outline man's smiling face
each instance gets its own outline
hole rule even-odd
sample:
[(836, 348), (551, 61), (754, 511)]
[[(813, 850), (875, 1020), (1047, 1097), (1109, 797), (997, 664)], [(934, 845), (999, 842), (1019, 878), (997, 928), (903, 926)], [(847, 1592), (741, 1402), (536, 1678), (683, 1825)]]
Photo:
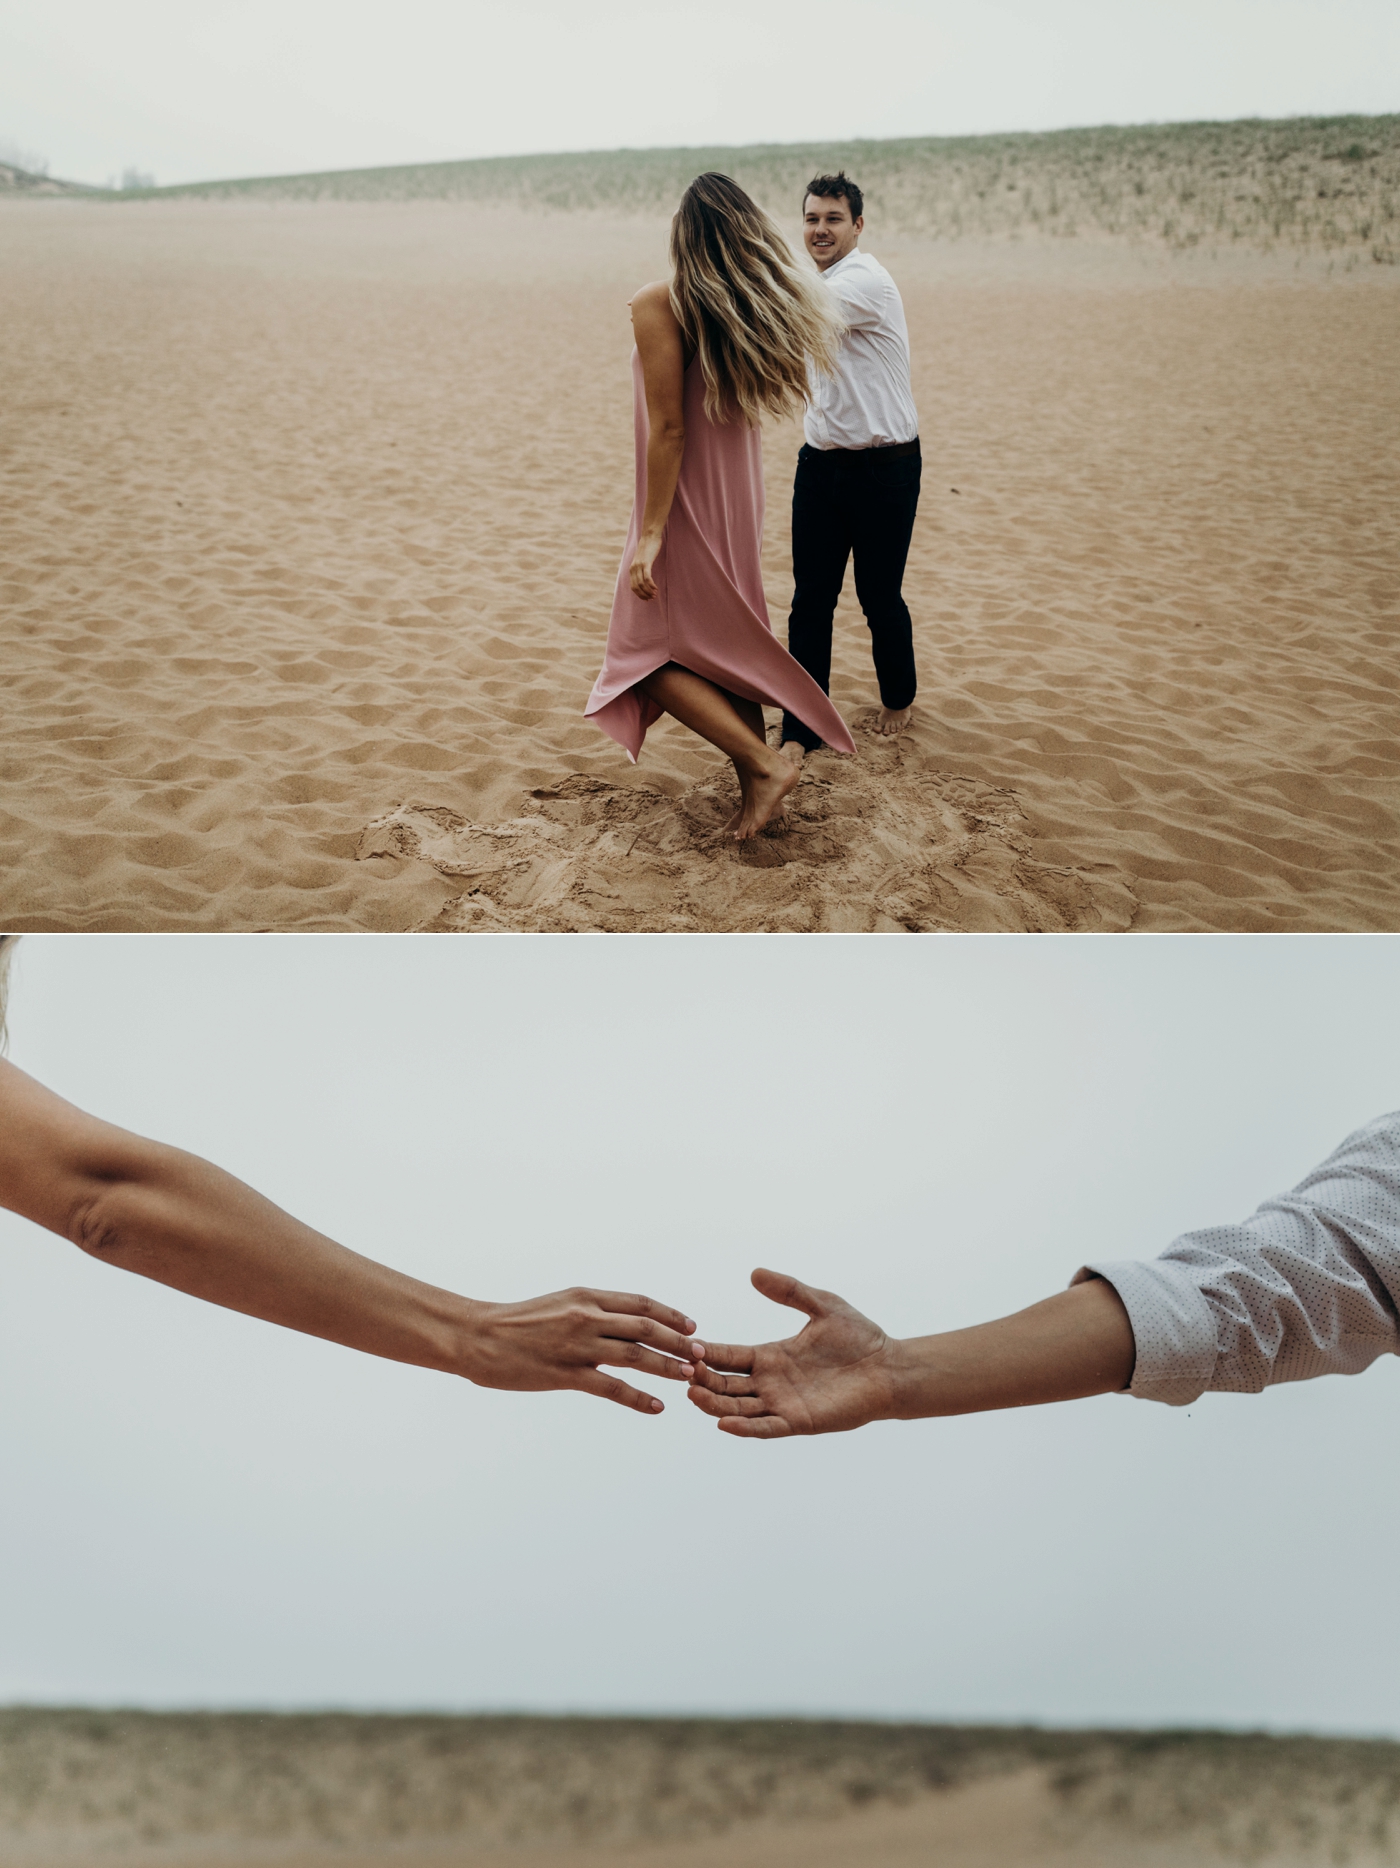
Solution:
[(863, 223), (863, 217), (852, 220), (849, 203), (843, 198), (808, 195), (804, 205), (804, 241), (818, 268), (824, 270), (846, 257), (855, 249)]

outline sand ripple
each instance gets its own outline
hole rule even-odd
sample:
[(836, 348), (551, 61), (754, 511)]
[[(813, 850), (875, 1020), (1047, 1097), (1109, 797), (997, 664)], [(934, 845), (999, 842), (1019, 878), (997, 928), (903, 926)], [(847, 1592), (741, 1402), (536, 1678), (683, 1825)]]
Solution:
[[(632, 483), (627, 294), (664, 265), (664, 225), (422, 204), (316, 207), (46, 200), (0, 202), (0, 922), (13, 929), (407, 929), (433, 922), (460, 884), (421, 856), (355, 861), (362, 831), (410, 797), (462, 824), (499, 825), (572, 774), (672, 804), (674, 823), (698, 824), (723, 762), (669, 722), (652, 732), (638, 771), (580, 715), (599, 662)], [(1387, 266), (1345, 277), (1291, 262), (1157, 258), (1074, 245), (993, 252), (874, 237), (906, 293), (927, 467), (908, 580), (922, 688), (896, 791), (869, 804), (867, 852), (788, 860), (726, 857), (721, 895), (686, 907), (697, 925), (754, 925), (761, 901), (782, 925), (1120, 926), (1127, 892), (1139, 902), (1133, 928), (1400, 928), (1400, 272)], [(785, 513), (797, 433), (787, 426), (765, 436), (770, 506), (763, 570), (779, 632), (791, 589)], [(838, 613), (832, 698), (855, 727), (875, 700), (867, 639), (849, 590)], [(1014, 863), (1000, 832), (950, 867), (961, 783), (1006, 805), (1005, 837), (1036, 836)], [(677, 904), (626, 885), (609, 911), (626, 925), (677, 925)], [(1094, 880), (1088, 896), (1065, 899), (1026, 863)], [(608, 879), (603, 853), (578, 848), (573, 870)], [(495, 912), (525, 924), (527, 903), (499, 900)]]
[(1122, 930), (1130, 925), (1137, 905), (1123, 877), (1037, 861), (1031, 828), (1012, 793), (920, 767), (916, 756), (897, 746), (876, 745), (854, 762), (821, 753), (808, 761), (785, 823), (738, 846), (724, 832), (739, 800), (732, 774), (697, 784), (673, 799), (650, 786), (624, 788), (580, 774), (527, 794), (523, 816), (501, 824), (475, 824), (440, 806), (406, 803), (383, 815), (367, 828), (357, 853), (364, 862), (417, 858), (447, 877), (471, 883), (425, 925), (441, 930), (688, 931), (1021, 931)]

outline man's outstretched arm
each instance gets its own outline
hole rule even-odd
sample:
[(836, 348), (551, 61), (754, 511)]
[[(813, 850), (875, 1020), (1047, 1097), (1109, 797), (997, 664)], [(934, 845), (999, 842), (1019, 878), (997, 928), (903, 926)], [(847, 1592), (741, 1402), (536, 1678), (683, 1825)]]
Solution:
[(689, 1398), (730, 1433), (758, 1438), (844, 1430), (878, 1419), (905, 1419), (1035, 1404), (1127, 1388), (1137, 1397), (1185, 1406), (1207, 1391), (1257, 1392), (1269, 1384), (1361, 1370), (1384, 1353), (1400, 1353), (1400, 1111), (1358, 1129), (1289, 1193), (1265, 1202), (1249, 1220), (1183, 1235), (1155, 1261), (1097, 1261), (1078, 1272), (1071, 1289), (1008, 1318), (973, 1328), (897, 1343), (839, 1298), (766, 1271), (753, 1274), (763, 1294), (807, 1312), (810, 1320), (799, 1336), (759, 1346), (696, 1344), (697, 1373)]
[(840, 1298), (778, 1273), (758, 1269), (751, 1280), (765, 1297), (805, 1312), (810, 1320), (796, 1337), (763, 1345), (693, 1344), (698, 1364), (688, 1395), (698, 1408), (716, 1417), (722, 1430), (742, 1437), (769, 1438), (850, 1430), (878, 1420), (913, 1419), (1040, 1404), (1124, 1389), (1133, 1377), (1134, 1341), (1126, 1310), (1111, 1285), (1101, 1280), (1083, 1283), (1004, 1319), (956, 1331), (904, 1340), (894, 1339)]

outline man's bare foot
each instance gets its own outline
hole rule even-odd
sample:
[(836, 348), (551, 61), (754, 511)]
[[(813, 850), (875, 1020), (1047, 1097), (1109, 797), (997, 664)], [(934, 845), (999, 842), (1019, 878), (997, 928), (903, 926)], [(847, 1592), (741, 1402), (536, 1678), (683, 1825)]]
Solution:
[(890, 737), (897, 736), (908, 726), (912, 717), (912, 704), (902, 709), (892, 710), (882, 706), (875, 721), (871, 723), (871, 730), (878, 735)]
[(749, 775), (743, 785), (744, 801), (732, 834), (736, 840), (744, 840), (758, 834), (780, 808), (785, 797), (799, 783), (800, 771), (779, 755), (774, 761), (775, 769), (770, 773)]

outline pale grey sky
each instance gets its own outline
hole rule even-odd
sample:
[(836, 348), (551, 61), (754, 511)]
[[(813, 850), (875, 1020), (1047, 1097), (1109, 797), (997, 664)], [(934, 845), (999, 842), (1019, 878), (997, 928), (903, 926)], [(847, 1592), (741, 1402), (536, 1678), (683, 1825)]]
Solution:
[(1400, 107), (1400, 11), (1391, 0), (1130, 0), (860, 0), (715, 0), (704, 8), (664, 0), (448, 0), (164, 0), (0, 0), (0, 138), (47, 155), (54, 173), (100, 183), (131, 165), (166, 181), (563, 149), (963, 133), (1109, 122), (1392, 111)]
[[(1209, 1722), (1400, 1732), (1394, 1691), (1400, 1636), (1384, 1614), (1400, 1535), (1395, 1463), (1400, 1367), (1170, 1410), (1123, 1398), (764, 1446), (725, 1440), (665, 1384), (668, 1412), (649, 1421), (582, 1396), (500, 1396), (255, 1324), (91, 1262), (54, 1237), (0, 1214), (0, 1490), (6, 1501), (6, 1619), (0, 1699), (218, 1704), (765, 1710), (1148, 1723)], [(1087, 1255), (1153, 1255), (1183, 1228), (1241, 1216), (1317, 1162), (1352, 1127), (1400, 1102), (1400, 943), (1390, 938), (475, 940), (32, 936), (20, 946), (12, 1057), (85, 1108), (212, 1157), (346, 1244), (473, 1295), (508, 1298), (581, 1280), (640, 1287), (683, 1306), (713, 1335), (771, 1334), (786, 1316), (748, 1290), (747, 1271), (764, 1261), (839, 1290), (900, 1334), (952, 1326), (1010, 1310), (1060, 1287)]]

